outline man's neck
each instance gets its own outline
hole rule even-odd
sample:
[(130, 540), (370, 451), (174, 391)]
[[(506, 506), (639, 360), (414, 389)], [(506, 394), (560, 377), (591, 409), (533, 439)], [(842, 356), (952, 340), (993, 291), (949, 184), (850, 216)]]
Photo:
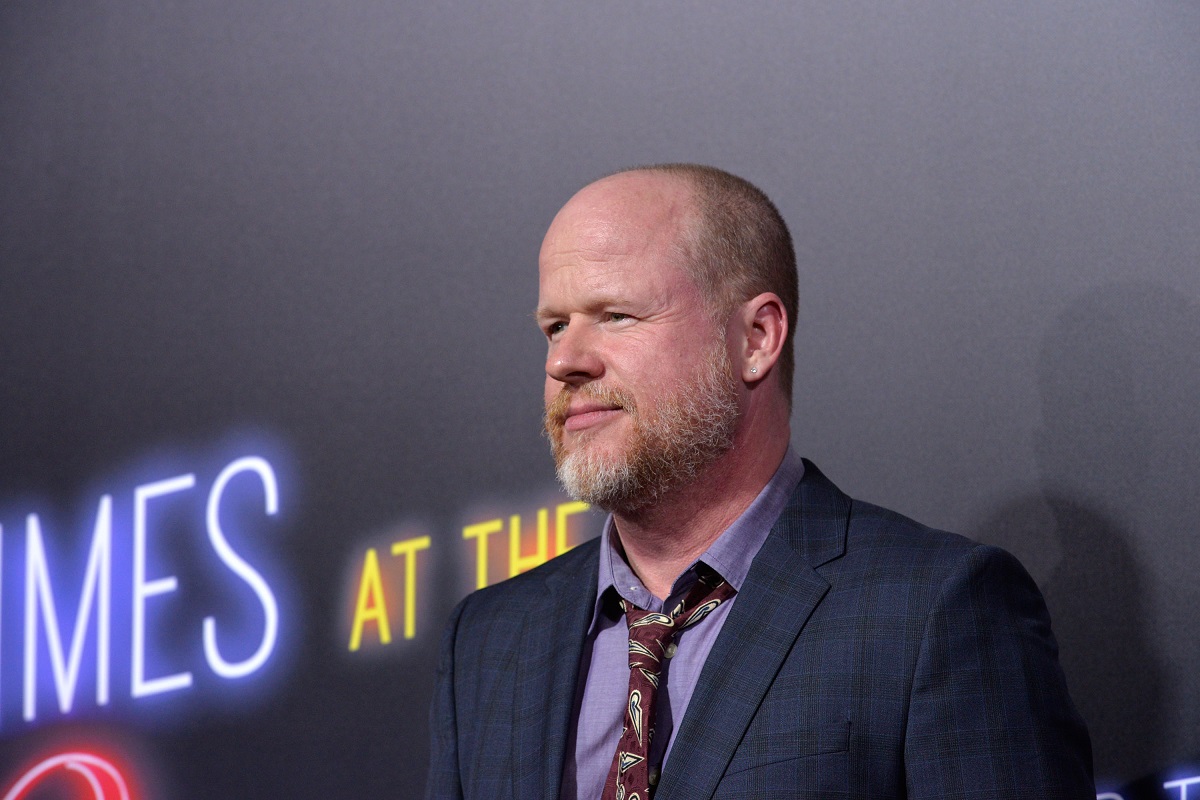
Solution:
[(695, 481), (670, 493), (651, 506), (631, 514), (614, 512), (614, 523), (628, 563), (649, 591), (658, 598), (665, 599), (670, 592), (673, 581), (705, 551), (749, 507), (777, 470), (787, 450), (789, 439), (786, 429), (782, 435), (755, 447), (737, 446), (704, 470)]

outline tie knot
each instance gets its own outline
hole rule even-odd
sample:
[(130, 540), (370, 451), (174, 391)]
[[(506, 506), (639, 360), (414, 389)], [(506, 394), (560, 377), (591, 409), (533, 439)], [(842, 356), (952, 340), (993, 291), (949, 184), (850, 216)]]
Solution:
[(661, 663), (668, 643), (678, 628), (674, 619), (665, 614), (643, 610), (626, 603), (626, 620), (629, 628), (629, 647), (630, 669), (640, 667), (657, 673), (661, 671)]
[(733, 588), (717, 574), (701, 564), (700, 577), (681, 602), (668, 614), (641, 609), (622, 599), (621, 605), (625, 613), (629, 631), (630, 669), (640, 668), (658, 673), (667, 650), (668, 643), (675, 634), (699, 623), (718, 606), (734, 594)]

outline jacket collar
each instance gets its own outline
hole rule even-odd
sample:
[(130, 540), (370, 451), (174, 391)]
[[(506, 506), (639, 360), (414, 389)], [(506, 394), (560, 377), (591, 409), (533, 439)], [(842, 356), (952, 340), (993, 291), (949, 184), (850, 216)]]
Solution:
[(805, 475), (758, 555), (710, 653), (677, 734), (656, 796), (657, 800), (706, 800), (710, 798), (782, 663), (812, 613), (829, 589), (829, 584), (815, 569), (841, 556), (845, 550), (851, 500), (837, 489), (811, 462), (805, 461)]

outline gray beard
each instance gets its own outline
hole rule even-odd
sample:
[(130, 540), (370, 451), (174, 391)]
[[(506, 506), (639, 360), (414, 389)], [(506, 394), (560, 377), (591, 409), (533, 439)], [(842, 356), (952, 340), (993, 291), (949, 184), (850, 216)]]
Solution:
[(669, 493), (694, 481), (701, 471), (731, 449), (740, 415), (737, 403), (738, 388), (723, 342), (718, 342), (714, 350), (706, 355), (695, 375), (672, 396), (665, 399), (652, 417), (642, 414), (626, 400), (621, 404), (632, 417), (633, 430), (630, 443), (623, 453), (614, 456), (592, 453), (585, 438), (570, 454), (563, 452), (561, 426), (547, 422), (556, 461), (558, 481), (570, 496), (611, 512), (632, 514), (652, 505)]

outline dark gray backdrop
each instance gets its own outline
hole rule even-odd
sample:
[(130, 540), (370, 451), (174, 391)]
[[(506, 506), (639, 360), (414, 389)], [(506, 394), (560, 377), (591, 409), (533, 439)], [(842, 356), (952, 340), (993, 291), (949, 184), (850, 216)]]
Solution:
[[(470, 580), (460, 528), (479, 507), (526, 514), (554, 489), (539, 422), (543, 346), (532, 322), (537, 244), (552, 214), (581, 183), (621, 165), (668, 160), (711, 162), (759, 183), (791, 223), (802, 268), (794, 442), (849, 493), (1015, 551), (1046, 591), (1073, 694), (1092, 730), (1100, 788), (1200, 773), (1200, 704), (1196, 525), (1200, 502), (1200, 6), (1181, 0), (1121, 2), (566, 3), (182, 2), (1, 0), (0, 14), (0, 524), (15, 543), (29, 512), (50, 515), (69, 549), (85, 549), (97, 498), (148, 459), (162, 458), (158, 479), (239, 453), (237, 442), (268, 438), (286, 463), (283, 533), (270, 545), (296, 596), (283, 621), (292, 649), (253, 700), (194, 702), (166, 723), (127, 701), (22, 725), (15, 679), (20, 643), (21, 563), (8, 558), (0, 642), (0, 784), (64, 737), (116, 739), (160, 797), (414, 797), (424, 777), (426, 707), (439, 622)], [(363, 655), (345, 651), (347, 580), (366, 546), (416, 519), (434, 536), (416, 639)]]

